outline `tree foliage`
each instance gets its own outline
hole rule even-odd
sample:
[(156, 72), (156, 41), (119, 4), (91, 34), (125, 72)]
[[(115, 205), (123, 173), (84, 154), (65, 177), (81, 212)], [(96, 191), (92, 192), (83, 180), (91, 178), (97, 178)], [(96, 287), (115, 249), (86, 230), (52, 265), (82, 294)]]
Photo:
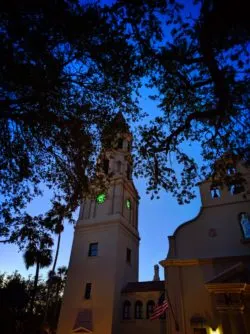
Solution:
[[(152, 5), (150, 1), (139, 1), (135, 7), (129, 2), (119, 2), (114, 7), (101, 6), (97, 3), (81, 3), (76, 0), (62, 1), (53, 1), (47, 0), (38, 2), (23, 0), (18, 2), (9, 1), (1, 4), (1, 60), (2, 64), (1, 79), (2, 84), (0, 104), (0, 177), (1, 199), (0, 217), (1, 221), (0, 232), (7, 240), (16, 241), (17, 233), (12, 234), (15, 224), (20, 225), (26, 218), (24, 210), (29, 202), (35, 197), (42, 194), (41, 183), (52, 190), (53, 196), (51, 209), (45, 218), (54, 220), (65, 217), (70, 219), (72, 212), (76, 209), (84, 195), (88, 192), (89, 183), (94, 173), (94, 162), (100, 143), (100, 135), (104, 126), (119, 108), (136, 118), (140, 111), (131, 94), (139, 87), (139, 79), (143, 72), (142, 53), (134, 35), (129, 32), (127, 18), (131, 19), (138, 32), (147, 39), (157, 39), (159, 33), (151, 28), (154, 21), (153, 10), (157, 7), (162, 8), (164, 4)], [(144, 9), (148, 17), (142, 15)]]
[[(140, 133), (142, 137), (138, 146), (140, 154), (137, 161), (139, 175), (147, 175), (149, 179), (148, 190), (156, 193), (162, 187), (175, 195), (180, 203), (189, 202), (194, 196), (194, 185), (209, 175), (215, 174), (224, 180), (228, 159), (221, 159), (224, 154), (232, 153), (230, 163), (236, 163), (237, 158), (249, 162), (250, 126), (250, 102), (249, 98), (250, 78), (249, 54), (250, 50), (250, 27), (247, 15), (247, 6), (245, 1), (241, 1), (237, 4), (232, 2), (207, 0), (202, 1), (194, 0), (193, 15), (187, 9), (179, 7), (167, 19), (167, 26), (172, 36), (160, 46), (156, 45), (148, 50), (154, 60), (150, 73), (149, 87), (153, 88), (158, 92), (151, 97), (158, 102), (161, 111), (161, 115), (153, 119), (150, 124), (140, 127)], [(203, 160), (203, 164), (200, 169), (187, 148), (187, 143), (199, 143)], [(177, 162), (181, 169), (180, 174), (172, 167), (171, 160)], [(219, 158), (222, 164), (213, 164)]]
[[(173, 193), (182, 204), (193, 198), (193, 187), (198, 181), (197, 175), (208, 176), (214, 161), (228, 150), (245, 160), (248, 153), (249, 133), (249, 23), (245, 1), (241, 0), (235, 4), (219, 0), (194, 0), (195, 14), (189, 14), (190, 9), (174, 0), (168, 1), (160, 0), (116, 1), (111, 6), (73, 0), (52, 1), (48, 0), (38, 2), (23, 0), (16, 3), (9, 1), (1, 4), (1, 79), (2, 85), (0, 103), (0, 197), (0, 233), (5, 241), (24, 243), (27, 221), (37, 224), (34, 230), (50, 235), (55, 232), (55, 226), (65, 217), (69, 219), (87, 192), (95, 174), (94, 164), (99, 151), (103, 131), (118, 110), (122, 111), (134, 122), (142, 117), (137, 99), (142, 83), (146, 80), (155, 93), (153, 97), (158, 103), (161, 114), (146, 125), (139, 127), (135, 141), (137, 148), (135, 160), (136, 175), (148, 178), (148, 191), (155, 193), (161, 188)], [(42, 194), (42, 185), (46, 185), (53, 193), (51, 209), (42, 216), (30, 217), (24, 210), (33, 198)], [(200, 142), (204, 164), (200, 170), (190, 154), (186, 150), (186, 143)], [(182, 169), (179, 174), (172, 168), (171, 159), (176, 160)]]
[[(33, 313), (29, 312), (33, 291), (33, 280), (30, 278), (24, 278), (17, 272), (10, 275), (2, 274), (0, 276), (0, 308), (2, 323), (2, 331), (6, 334), (24, 334), (29, 333), (33, 334), (42, 332), (44, 311), (45, 311), (47, 282), (43, 280), (39, 279), (37, 287), (37, 291), (34, 303)], [(57, 325), (60, 309), (62, 296), (65, 284), (67, 271), (65, 267), (59, 267), (52, 283), (51, 292), (46, 328), (51, 333), (55, 333)]]

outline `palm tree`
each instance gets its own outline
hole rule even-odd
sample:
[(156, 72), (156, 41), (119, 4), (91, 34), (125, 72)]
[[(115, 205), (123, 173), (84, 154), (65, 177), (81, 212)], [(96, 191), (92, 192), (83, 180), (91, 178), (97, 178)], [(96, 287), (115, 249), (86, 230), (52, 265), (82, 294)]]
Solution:
[(50, 285), (50, 293), (46, 311), (46, 318), (44, 318), (43, 323), (43, 328), (49, 329), (49, 333), (54, 333), (56, 331), (61, 304), (65, 283), (66, 281), (67, 269), (64, 265), (63, 267), (59, 267), (54, 274), (55, 275), (51, 275), (52, 272), (49, 273), (49, 278), (47, 282), (48, 285)]
[(56, 296), (55, 296), (57, 301), (59, 297), (59, 294), (62, 294), (63, 292), (66, 281), (67, 275), (67, 268), (66, 266), (62, 266), (57, 269), (57, 276), (58, 278), (57, 283)]
[(61, 220), (59, 220), (55, 227), (55, 229), (54, 231), (56, 235), (58, 235), (57, 245), (56, 250), (54, 261), (52, 269), (52, 273), (55, 273), (56, 266), (58, 258), (59, 251), (61, 238), (61, 234), (64, 230), (63, 221)]
[(46, 324), (48, 311), (50, 300), (50, 293), (53, 282), (53, 281), (57, 281), (57, 276), (55, 272), (57, 263), (60, 245), (61, 237), (61, 233), (63, 232), (64, 228), (63, 223), (63, 219), (61, 218), (57, 218), (53, 221), (57, 221), (56, 222), (54, 229), (55, 234), (57, 234), (58, 235), (56, 251), (53, 265), (52, 269), (49, 273), (48, 284), (46, 299), (46, 303), (44, 315), (44, 319), (43, 323)]
[(30, 305), (30, 312), (33, 313), (34, 304), (36, 295), (39, 277), (39, 270), (42, 268), (49, 266), (52, 262), (52, 252), (50, 248), (46, 247), (46, 243), (45, 246), (41, 241), (40, 243), (40, 247), (38, 248), (36, 244), (34, 242), (30, 242), (26, 248), (26, 249), (23, 256), (26, 267), (28, 269), (33, 266), (36, 265), (36, 270), (34, 280), (33, 288), (31, 296)]

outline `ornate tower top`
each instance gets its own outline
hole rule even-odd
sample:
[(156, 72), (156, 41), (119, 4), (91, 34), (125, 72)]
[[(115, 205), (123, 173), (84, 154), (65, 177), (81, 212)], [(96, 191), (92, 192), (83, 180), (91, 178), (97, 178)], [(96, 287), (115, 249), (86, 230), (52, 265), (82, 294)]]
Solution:
[[(103, 130), (102, 138), (103, 150), (107, 151), (108, 150), (119, 150), (123, 149), (127, 151), (130, 151), (131, 143), (132, 139), (132, 135), (130, 131), (129, 127), (122, 113), (123, 112), (118, 112), (116, 115)], [(122, 142), (125, 141), (124, 143)]]
[(154, 276), (153, 281), (160, 281), (159, 272), (159, 265), (155, 264), (157, 265), (154, 265)]
[[(90, 196), (83, 201), (80, 210), (79, 218), (76, 226), (74, 240), (68, 274), (67, 283), (65, 290), (58, 331), (59, 334), (67, 334), (80, 331), (98, 334), (109, 333), (120, 333), (119, 327), (120, 311), (120, 291), (130, 282), (138, 282), (139, 245), (138, 218), (138, 209), (139, 197), (132, 180), (132, 169), (131, 146), (132, 135), (122, 113), (118, 113), (104, 129), (102, 140), (103, 145), (99, 156), (96, 176), (103, 180), (108, 179), (108, 186), (104, 189), (99, 189), (97, 185), (93, 185), (95, 196)], [(83, 319), (81, 325), (79, 319)]]
[(104, 130), (104, 135), (107, 135), (107, 131), (110, 132), (108, 131), (112, 130), (112, 132), (119, 133), (119, 132), (123, 133), (127, 133), (131, 134), (129, 127), (122, 113), (123, 112), (118, 112), (115, 116), (109, 123), (109, 124)]
[(105, 190), (93, 183), (93, 196), (86, 200), (80, 211), (80, 216), (81, 224), (86, 224), (95, 222), (98, 223), (115, 219), (120, 218), (133, 233), (138, 232), (138, 205), (139, 197), (132, 179), (132, 169), (133, 165), (132, 161), (131, 150), (132, 135), (126, 122), (120, 111), (103, 130), (102, 139), (102, 148), (97, 163), (97, 175), (100, 180), (108, 180), (108, 186)]
[(110, 177), (124, 177), (131, 182), (132, 178), (132, 164), (131, 149), (132, 135), (130, 131), (129, 127), (126, 121), (121, 112), (116, 114), (116, 115), (104, 129), (102, 136), (102, 149), (98, 161), (98, 163), (102, 172)]

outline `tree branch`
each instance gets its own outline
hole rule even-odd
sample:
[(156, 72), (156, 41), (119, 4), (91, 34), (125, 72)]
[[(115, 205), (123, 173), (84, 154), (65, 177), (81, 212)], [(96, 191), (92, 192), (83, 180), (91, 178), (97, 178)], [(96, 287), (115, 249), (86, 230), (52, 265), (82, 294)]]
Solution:
[(192, 88), (199, 88), (206, 85), (211, 84), (213, 82), (211, 78), (206, 80), (198, 82), (197, 82), (192, 85)]
[(193, 119), (194, 120), (203, 120), (208, 119), (215, 118), (221, 115), (220, 111), (216, 109), (217, 110), (211, 110), (204, 112), (195, 112), (189, 115), (188, 116), (185, 121), (183, 125), (180, 126), (175, 130), (167, 137), (166, 138), (164, 142), (164, 147), (160, 147), (155, 149), (155, 152), (161, 152), (166, 151), (166, 153), (168, 153), (170, 148), (170, 146), (174, 138), (175, 138), (186, 129), (188, 129)]
[(11, 239), (8, 239), (4, 240), (0, 240), (0, 243), (7, 243), (11, 241)]

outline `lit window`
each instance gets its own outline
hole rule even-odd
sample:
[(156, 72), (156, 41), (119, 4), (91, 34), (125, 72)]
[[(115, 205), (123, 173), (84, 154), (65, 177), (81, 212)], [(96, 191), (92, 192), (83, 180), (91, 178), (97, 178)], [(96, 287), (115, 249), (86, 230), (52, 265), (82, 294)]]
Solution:
[(106, 199), (106, 195), (103, 193), (99, 193), (101, 194), (97, 195), (96, 200), (98, 204), (100, 204), (104, 203), (105, 199)]
[(239, 183), (233, 183), (235, 184), (231, 184), (230, 187), (230, 191), (232, 195), (236, 195), (240, 193), (244, 192), (245, 189), (243, 185)]
[(89, 248), (88, 256), (92, 257), (93, 256), (97, 256), (98, 254), (98, 243), (90, 243)]
[(126, 255), (126, 261), (129, 263), (131, 263), (131, 249), (127, 248)]
[(241, 212), (239, 215), (239, 219), (242, 231), (244, 238), (245, 239), (250, 239), (250, 220), (249, 215), (245, 212)]
[(214, 200), (214, 198), (219, 198), (221, 197), (220, 192), (220, 191), (219, 187), (213, 186), (212, 188), (211, 186), (210, 194), (211, 192), (211, 196)]
[(125, 301), (123, 305), (123, 319), (130, 319), (131, 316), (130, 312), (131, 314), (131, 303), (129, 301)]
[(232, 175), (236, 173), (236, 169), (232, 164), (228, 164), (227, 167), (227, 173), (228, 175)]
[(91, 295), (91, 283), (86, 283), (85, 290), (85, 299), (90, 299)]
[(143, 317), (143, 305), (141, 301), (136, 301), (135, 306), (135, 319), (142, 319)]
[(147, 318), (148, 320), (151, 316), (153, 312), (155, 305), (154, 301), (150, 300), (149, 302), (148, 300), (147, 307)]

